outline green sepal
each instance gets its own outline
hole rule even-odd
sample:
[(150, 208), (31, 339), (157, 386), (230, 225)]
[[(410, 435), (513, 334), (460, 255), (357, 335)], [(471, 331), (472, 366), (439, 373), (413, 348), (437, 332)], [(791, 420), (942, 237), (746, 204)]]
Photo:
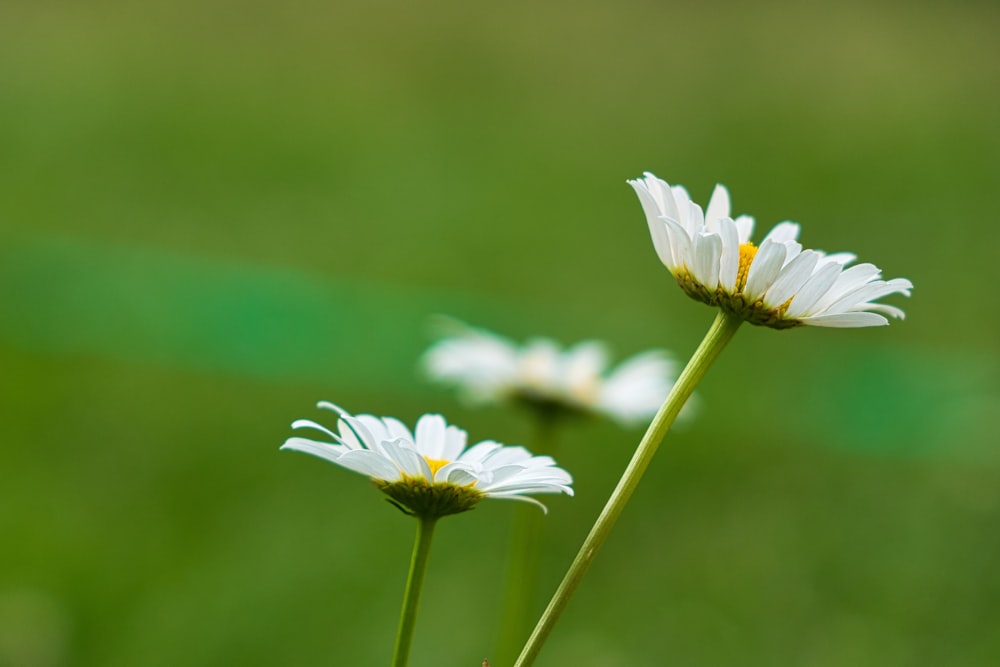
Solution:
[(423, 478), (405, 477), (400, 480), (388, 482), (381, 480), (373, 480), (373, 485), (388, 496), (388, 501), (405, 514), (419, 518), (438, 518), (471, 510), (484, 497), (483, 493), (469, 486), (461, 486), (449, 483), (432, 483)]
[(761, 298), (750, 304), (742, 293), (731, 294), (720, 288), (712, 290), (697, 282), (691, 274), (686, 272), (679, 272), (675, 277), (678, 284), (687, 295), (697, 301), (719, 308), (727, 314), (734, 316), (753, 325), (769, 327), (775, 329), (785, 329), (801, 326), (801, 321), (791, 318), (786, 318), (785, 313), (791, 300), (776, 308), (766, 307)]

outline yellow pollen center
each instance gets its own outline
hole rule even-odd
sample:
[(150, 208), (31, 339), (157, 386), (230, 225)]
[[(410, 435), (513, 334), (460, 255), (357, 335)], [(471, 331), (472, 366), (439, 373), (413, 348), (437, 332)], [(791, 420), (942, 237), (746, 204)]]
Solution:
[(449, 463), (449, 461), (441, 459), (434, 459), (424, 456), (425, 460), (428, 464), (430, 468), (432, 477), (437, 471), (445, 465)]
[(748, 242), (740, 245), (739, 250), (739, 257), (738, 272), (736, 284), (736, 293), (742, 292), (745, 287), (750, 266), (759, 248), (751, 242)]

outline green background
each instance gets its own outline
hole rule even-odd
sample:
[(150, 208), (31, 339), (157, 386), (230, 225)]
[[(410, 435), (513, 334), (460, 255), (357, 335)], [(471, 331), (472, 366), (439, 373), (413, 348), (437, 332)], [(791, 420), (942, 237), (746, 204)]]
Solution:
[[(700, 387), (701, 416), (671, 435), (536, 664), (566, 666), (991, 666), (1000, 663), (1000, 454), (1000, 311), (997, 307), (995, 198), (1000, 182), (1000, 12), (992, 2), (867, 3), (445, 2), (14, 2), (0, 6), (0, 659), (2, 667), (377, 665), (388, 664), (414, 527), (359, 477), (310, 457), (277, 451), (295, 417), (316, 417), (315, 400), (413, 421), (422, 412), (441, 411), (478, 438), (530, 443), (531, 426), (519, 413), (469, 409), (422, 380), (414, 364), (429, 342), (428, 317), (443, 312), (512, 337), (605, 338), (620, 358), (653, 346), (689, 356), (714, 314), (685, 297), (656, 259), (637, 200), (625, 180), (649, 169), (705, 202), (715, 181), (729, 185), (736, 212), (757, 217), (757, 238), (783, 218), (800, 221), (807, 247), (852, 251), (916, 285), (904, 322), (877, 330), (742, 330)], [(475, 666), (493, 653), (511, 504), (486, 501), (476, 511), (443, 521), (437, 536), (411, 662), (414, 667)], [(641, 434), (595, 420), (563, 430), (558, 460), (575, 475), (577, 498), (551, 500), (540, 602), (554, 588)]]

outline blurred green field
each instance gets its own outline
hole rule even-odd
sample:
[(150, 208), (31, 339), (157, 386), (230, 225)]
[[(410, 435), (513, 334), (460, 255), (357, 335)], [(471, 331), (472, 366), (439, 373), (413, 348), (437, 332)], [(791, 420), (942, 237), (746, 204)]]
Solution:
[[(625, 180), (649, 169), (705, 201), (716, 181), (728, 184), (736, 211), (757, 217), (757, 238), (780, 219), (801, 221), (806, 246), (850, 252), (916, 284), (905, 321), (880, 330), (742, 330), (700, 387), (701, 417), (671, 435), (548, 644), (537, 665), (730, 667), (991, 667), (1000, 663), (1000, 437), (1000, 321), (994, 278), (1000, 234), (992, 207), (1000, 182), (1000, 9), (988, 3), (598, 3), (236, 3), (14, 2), (0, 6), (0, 518), (0, 667), (273, 666), (388, 664), (414, 527), (355, 474), (278, 448), (296, 417), (315, 417), (315, 400), (411, 420), (439, 410), (479, 439), (527, 442), (532, 431), (519, 414), (463, 408), (448, 392), (426, 386), (416, 369), (433, 313), (447, 313), (516, 337), (603, 338), (622, 356), (659, 345), (686, 359), (714, 316), (679, 291), (654, 254), (641, 210)], [(495, 501), (440, 525), (410, 665), (471, 667), (493, 653), (510, 505)], [(558, 459), (576, 476), (577, 498), (551, 501), (540, 605), (557, 583), (641, 435), (594, 421), (564, 431)]]

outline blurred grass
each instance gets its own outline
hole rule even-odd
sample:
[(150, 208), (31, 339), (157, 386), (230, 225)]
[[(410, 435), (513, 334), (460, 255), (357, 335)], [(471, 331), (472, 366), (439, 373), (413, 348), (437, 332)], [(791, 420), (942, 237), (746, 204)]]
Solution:
[[(0, 665), (382, 665), (389, 657), (412, 527), (358, 477), (311, 459), (276, 453), (291, 421), (324, 397), (358, 410), (406, 417), (440, 409), (476, 437), (522, 442), (530, 430), (513, 415), (469, 411), (420, 383), (412, 364), (427, 339), (423, 315), (445, 311), (517, 337), (606, 338), (621, 356), (654, 345), (689, 354), (712, 315), (683, 296), (654, 258), (639, 208), (624, 181), (648, 168), (704, 200), (716, 180), (729, 185), (737, 211), (755, 215), (759, 234), (786, 217), (802, 222), (807, 246), (849, 251), (917, 284), (905, 323), (879, 331), (743, 331), (702, 386), (702, 418), (671, 437), (543, 655), (540, 665), (995, 665), (1000, 657), (1000, 577), (996, 573), (1000, 483), (996, 445), (1000, 321), (992, 291), (997, 232), (992, 207), (1000, 173), (997, 8), (985, 3), (700, 4), (608, 3), (468, 5), (450, 3), (130, 4), (112, 0), (91, 3), (6, 3), (0, 15), (0, 454)], [(509, 507), (497, 502), (443, 524), (433, 557), (412, 665), (475, 665), (492, 650)], [(617, 477), (638, 435), (591, 423), (570, 428), (560, 458), (577, 478), (578, 497), (551, 503), (546, 571), (553, 586)]]

